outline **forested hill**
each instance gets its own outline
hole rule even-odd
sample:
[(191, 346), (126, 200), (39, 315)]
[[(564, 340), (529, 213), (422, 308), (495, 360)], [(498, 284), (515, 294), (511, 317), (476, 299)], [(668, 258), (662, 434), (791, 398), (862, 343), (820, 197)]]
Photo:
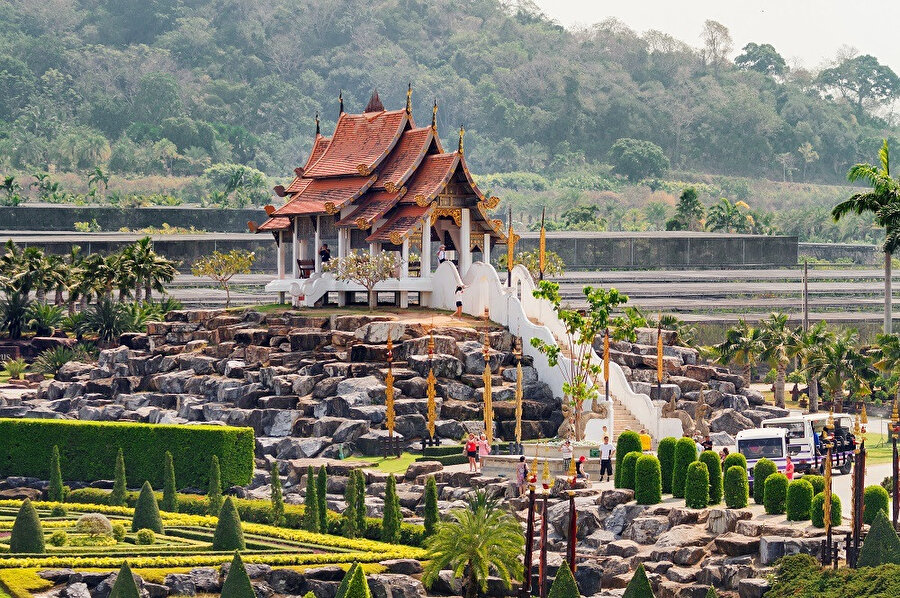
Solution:
[(847, 61), (830, 74), (787, 70), (781, 57), (762, 39), (743, 56), (739, 66), (727, 60), (727, 31), (711, 30), (709, 39), (683, 42), (657, 31), (640, 35), (612, 21), (578, 32), (565, 30), (530, 7), (489, 0), (25, 0), (0, 0), (0, 167), (36, 170), (85, 170), (102, 163), (115, 173), (197, 174), (213, 163), (245, 163), (277, 177), (288, 174), (309, 147), (317, 111), (327, 134), (338, 114), (337, 94), (342, 89), (347, 111), (361, 111), (374, 87), (388, 107), (402, 107), (408, 82), (412, 82), (416, 120), (429, 122), (432, 98), (437, 98), (440, 134), (454, 142), (457, 128), (465, 124), (473, 169), (480, 172), (531, 171), (550, 175), (575, 163), (603, 161), (615, 140), (626, 137), (656, 142), (677, 169), (782, 179), (792, 168), (809, 180), (840, 181), (851, 163), (874, 158), (881, 137), (895, 137), (898, 131), (870, 114), (896, 93), (896, 75), (862, 69), (859, 57)]

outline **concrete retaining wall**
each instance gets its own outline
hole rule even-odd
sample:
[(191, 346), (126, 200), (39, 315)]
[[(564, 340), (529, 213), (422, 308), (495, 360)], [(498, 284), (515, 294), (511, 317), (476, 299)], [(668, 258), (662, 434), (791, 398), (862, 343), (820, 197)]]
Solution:
[(837, 263), (841, 260), (849, 259), (853, 264), (879, 266), (883, 264), (883, 254), (878, 246), (872, 245), (848, 244), (813, 243), (799, 243), (799, 253), (801, 258), (808, 257), (832, 263)]
[(103, 232), (114, 232), (126, 227), (131, 230), (149, 227), (160, 227), (164, 222), (174, 227), (181, 227), (216, 232), (247, 232), (247, 222), (253, 220), (259, 225), (267, 219), (262, 209), (234, 209), (183, 207), (161, 207), (127, 208), (88, 206), (46, 205), (24, 205), (15, 207), (0, 207), (0, 230), (17, 231), (75, 231), (75, 222), (90, 222), (95, 219)]

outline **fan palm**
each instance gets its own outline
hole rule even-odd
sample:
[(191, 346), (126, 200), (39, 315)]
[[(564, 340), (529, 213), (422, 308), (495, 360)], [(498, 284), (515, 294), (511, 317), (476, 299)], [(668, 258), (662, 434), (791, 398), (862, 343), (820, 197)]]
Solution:
[(465, 598), (473, 598), (486, 591), (488, 578), (491, 573), (498, 575), (509, 589), (513, 579), (520, 580), (523, 570), (521, 556), (524, 550), (524, 538), (520, 527), (515, 518), (488, 499), (482, 491), (478, 491), (467, 508), (451, 510), (450, 520), (440, 525), (436, 534), (428, 540), (429, 561), (425, 568), (423, 580), (428, 587), (433, 583), (442, 569), (450, 568), (456, 578), (464, 578)]
[(824, 347), (834, 341), (835, 334), (827, 330), (827, 325), (825, 321), (819, 321), (808, 329), (797, 336), (797, 356), (800, 361), (800, 366), (806, 374), (808, 386), (809, 406), (809, 412), (815, 414), (818, 410), (818, 395), (821, 360), (819, 357)]
[(774, 388), (774, 397), (776, 406), (784, 408), (784, 398), (786, 370), (791, 360), (797, 353), (799, 349), (797, 332), (789, 327), (787, 314), (773, 312), (768, 319), (761, 321), (761, 338), (763, 349), (761, 357), (776, 368), (776, 378)]
[(855, 330), (847, 330), (842, 334), (835, 337), (833, 341), (823, 346), (813, 360), (813, 367), (821, 374), (823, 381), (831, 396), (834, 404), (834, 410), (840, 413), (844, 394), (845, 386), (852, 388), (861, 386), (860, 380), (870, 368), (870, 364), (865, 355), (857, 349), (858, 335)]
[(884, 334), (890, 334), (892, 330), (891, 281), (891, 257), (900, 247), (900, 183), (890, 176), (890, 159), (888, 142), (885, 138), (879, 154), (879, 166), (863, 163), (857, 164), (850, 168), (847, 177), (850, 182), (865, 181), (871, 185), (871, 190), (853, 195), (848, 199), (836, 205), (832, 211), (832, 217), (836, 221), (851, 213), (857, 214), (872, 213), (877, 226), (885, 228), (885, 242), (883, 246), (885, 275), (884, 282)]
[(727, 330), (723, 342), (712, 347), (712, 352), (718, 362), (724, 365), (731, 364), (742, 366), (745, 385), (750, 386), (752, 369), (765, 348), (762, 341), (762, 333), (760, 329), (748, 325), (744, 319), (740, 319), (737, 325)]

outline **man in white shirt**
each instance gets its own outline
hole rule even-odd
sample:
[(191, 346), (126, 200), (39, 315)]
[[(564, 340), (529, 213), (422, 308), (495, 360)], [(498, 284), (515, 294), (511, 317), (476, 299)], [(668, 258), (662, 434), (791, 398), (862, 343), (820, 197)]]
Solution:
[(609, 437), (604, 435), (604, 441), (600, 448), (601, 465), (599, 477), (599, 481), (603, 481), (604, 473), (607, 477), (605, 481), (609, 481), (613, 473), (612, 464), (612, 458), (616, 449), (609, 441)]
[(437, 258), (439, 263), (443, 263), (446, 259), (446, 250), (445, 245), (440, 245), (439, 249), (437, 253)]

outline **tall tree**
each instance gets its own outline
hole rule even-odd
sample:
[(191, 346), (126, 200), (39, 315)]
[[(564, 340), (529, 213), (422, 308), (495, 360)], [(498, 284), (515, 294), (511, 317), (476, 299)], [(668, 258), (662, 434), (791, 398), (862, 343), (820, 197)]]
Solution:
[(749, 326), (742, 317), (737, 325), (727, 330), (723, 342), (711, 348), (716, 357), (716, 361), (725, 365), (730, 364), (735, 364), (743, 367), (743, 376), (746, 386), (750, 386), (752, 370), (764, 349), (762, 341), (762, 333), (759, 328)]
[(743, 53), (734, 59), (735, 64), (741, 68), (771, 75), (783, 75), (786, 69), (786, 64), (784, 59), (771, 44), (766, 43), (760, 44), (751, 42), (743, 47)]
[(727, 27), (721, 23), (713, 20), (706, 20), (701, 35), (704, 46), (702, 54), (704, 61), (707, 66), (712, 66), (714, 73), (718, 74), (720, 66), (727, 61), (727, 57), (731, 52), (733, 48), (733, 41)]
[(772, 313), (769, 318), (761, 322), (763, 351), (761, 357), (776, 368), (776, 378), (774, 388), (774, 398), (776, 406), (784, 409), (785, 403), (785, 388), (786, 370), (791, 360), (796, 354), (798, 350), (798, 333), (788, 325), (788, 315), (783, 313)]
[(849, 170), (847, 177), (850, 182), (865, 181), (871, 186), (871, 190), (854, 194), (848, 199), (836, 205), (831, 212), (835, 222), (852, 213), (859, 215), (870, 213), (874, 215), (875, 225), (885, 228), (885, 240), (882, 248), (884, 253), (884, 334), (891, 334), (892, 328), (891, 258), (900, 246), (900, 183), (890, 175), (890, 151), (886, 138), (879, 153), (879, 165), (864, 163), (858, 163)]
[(805, 332), (801, 331), (798, 337), (798, 345), (797, 354), (802, 370), (806, 373), (808, 386), (809, 408), (810, 413), (818, 413), (819, 386), (820, 370), (822, 363), (820, 356), (823, 348), (834, 341), (834, 334), (827, 330), (827, 325), (825, 321), (820, 321), (813, 325)]
[(852, 103), (859, 118), (864, 117), (866, 109), (876, 108), (889, 103), (895, 99), (900, 89), (900, 79), (890, 67), (881, 64), (873, 55), (860, 55), (842, 61), (835, 66), (824, 70), (819, 74), (818, 81), (823, 88), (837, 90), (840, 95)]

